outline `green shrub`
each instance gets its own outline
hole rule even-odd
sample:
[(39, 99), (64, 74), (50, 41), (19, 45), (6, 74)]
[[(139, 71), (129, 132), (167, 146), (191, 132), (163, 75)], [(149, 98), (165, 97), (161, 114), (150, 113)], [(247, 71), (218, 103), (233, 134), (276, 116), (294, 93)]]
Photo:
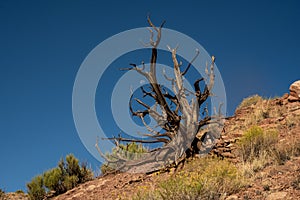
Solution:
[(66, 171), (69, 176), (78, 175), (80, 175), (80, 168), (78, 159), (77, 159), (72, 155), (67, 155), (66, 158)]
[(74, 175), (69, 175), (65, 177), (64, 180), (63, 184), (66, 190), (69, 190), (75, 187), (79, 184), (79, 180), (78, 176)]
[(80, 173), (78, 177), (79, 178), (79, 182), (82, 183), (86, 182), (93, 179), (94, 175), (90, 168), (87, 165), (87, 163), (81, 163)]
[[(122, 158), (129, 160), (134, 160), (140, 158), (144, 152), (145, 153), (149, 151), (141, 144), (138, 144), (134, 142), (130, 142), (125, 145), (123, 144), (118, 145), (120, 146), (115, 147), (112, 149), (112, 153), (108, 154), (106, 154), (106, 157), (112, 160), (116, 160), (117, 154), (118, 156), (122, 156)], [(104, 163), (101, 167), (101, 172), (102, 174), (106, 174), (112, 172), (117, 168), (116, 164), (112, 163)]]
[(75, 156), (71, 154), (66, 156), (66, 163), (62, 158), (59, 162), (57, 167), (47, 171), (42, 175), (35, 177), (31, 182), (27, 184), (28, 192), (30, 198), (36, 200), (43, 199), (44, 196), (50, 193), (57, 195), (61, 194), (75, 187), (79, 184), (83, 183), (92, 179), (93, 175), (92, 171), (88, 168), (86, 164), (79, 165), (78, 159), (74, 157)]
[(31, 182), (27, 184), (28, 192), (28, 196), (29, 194), (30, 199), (36, 200), (40, 200), (44, 198), (46, 194), (46, 192), (43, 181), (43, 176), (39, 175), (39, 176), (34, 177)]
[(241, 151), (241, 155), (244, 161), (252, 161), (257, 158), (267, 153), (268, 154), (273, 151), (274, 145), (277, 141), (278, 136), (278, 132), (274, 130), (272, 130), (265, 132), (264, 131), (261, 127), (257, 126), (253, 126), (247, 130), (241, 138), (239, 142), (239, 144)]
[(47, 189), (48, 187), (48, 190), (55, 191), (56, 194), (64, 193), (65, 189), (62, 184), (64, 180), (63, 174), (60, 168), (54, 168), (44, 173), (44, 184)]

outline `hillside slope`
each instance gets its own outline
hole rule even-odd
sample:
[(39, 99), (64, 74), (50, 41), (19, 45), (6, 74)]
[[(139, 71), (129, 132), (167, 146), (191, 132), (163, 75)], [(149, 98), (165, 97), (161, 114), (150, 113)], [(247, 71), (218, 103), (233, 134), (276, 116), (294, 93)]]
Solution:
[[(227, 160), (238, 168), (247, 182), (234, 192), (221, 194), (220, 198), (210, 198), (213, 199), (265, 199), (269, 200), (282, 199), (300, 199), (300, 100), (291, 99), (286, 93), (283, 97), (272, 99), (264, 99), (258, 96), (253, 96), (245, 99), (237, 109), (235, 115), (226, 119), (223, 131), (209, 157), (216, 157)], [(157, 190), (163, 181), (172, 179), (177, 176), (172, 169), (167, 172), (156, 173), (148, 175), (142, 174), (130, 174), (124, 173), (107, 175), (85, 183), (59, 196), (51, 198), (55, 200), (77, 200), (86, 199), (90, 200), (111, 199), (132, 199), (138, 192), (143, 195)], [(255, 126), (261, 127), (265, 132), (276, 132), (276, 142), (270, 143), (274, 152), (273, 160), (262, 157), (255, 159), (250, 162), (245, 161), (241, 152), (240, 142), (249, 128)], [(9, 193), (2, 197), (2, 199), (28, 199), (27, 195), (20, 196), (14, 193)], [(182, 170), (185, 171), (189, 167), (187, 163)], [(189, 162), (191, 163), (196, 162), (198, 158)], [(140, 197), (136, 199), (144, 199)]]
[[(300, 199), (300, 147), (298, 142), (300, 141), (300, 101), (289, 102), (287, 93), (284, 97), (273, 99), (262, 99), (261, 97), (255, 96), (246, 99), (236, 111), (235, 115), (226, 120), (224, 129), (221, 136), (211, 154), (229, 160), (239, 166), (243, 163), (239, 150), (237, 146), (239, 139), (249, 127), (256, 125), (260, 126), (265, 130), (278, 130), (278, 140), (276, 143), (276, 148), (283, 148), (293, 147), (293, 156), (284, 155), (278, 158), (281, 163), (267, 163), (259, 169), (255, 169), (250, 165), (247, 173), (251, 174), (250, 182), (246, 186), (241, 188), (238, 192), (222, 197), (224, 199)], [(55, 198), (55, 200), (98, 199), (123, 199), (130, 198), (137, 193), (138, 189), (144, 188), (156, 190), (155, 189), (160, 181), (168, 179), (172, 176), (171, 172), (156, 174), (149, 175), (141, 174), (127, 174), (125, 173), (105, 176), (86, 183)]]

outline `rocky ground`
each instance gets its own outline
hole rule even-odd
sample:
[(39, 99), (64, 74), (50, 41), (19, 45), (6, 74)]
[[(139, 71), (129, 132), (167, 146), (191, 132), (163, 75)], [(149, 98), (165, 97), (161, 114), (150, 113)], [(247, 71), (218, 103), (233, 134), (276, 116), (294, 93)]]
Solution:
[[(258, 125), (264, 129), (274, 129), (278, 130), (278, 141), (277, 148), (287, 148), (300, 141), (300, 98), (286, 94), (282, 97), (274, 99), (262, 99), (257, 102), (251, 102), (238, 108), (234, 116), (227, 119), (221, 136), (211, 154), (217, 156), (227, 159), (240, 166), (243, 163), (238, 150), (237, 145), (238, 140), (248, 128), (254, 125)], [(250, 182), (236, 194), (227, 195), (224, 199), (246, 199), (264, 199), (268, 200), (285, 199), (300, 199), (300, 154), (286, 159), (287, 160), (279, 164), (270, 164), (261, 169), (256, 171), (252, 171)], [(137, 188), (141, 188), (145, 187), (154, 189), (159, 181), (167, 179), (174, 174), (172, 170), (169, 172), (148, 175), (144, 174), (129, 174), (125, 173), (117, 174), (111, 174), (85, 183), (57, 197), (53, 198), (55, 200), (72, 200), (87, 199), (94, 200), (107, 199), (120, 199), (129, 198), (137, 193)], [(3, 199), (28, 199), (24, 194), (20, 195), (9, 193)]]
[[(251, 105), (237, 110), (234, 116), (226, 120), (225, 127), (222, 135), (212, 153), (230, 160), (235, 163), (240, 163), (241, 161), (238, 155), (236, 144), (239, 138), (248, 127), (255, 123), (260, 126), (266, 128), (275, 128), (279, 130), (279, 142), (287, 146), (296, 141), (300, 141), (300, 101), (288, 102), (288, 94), (281, 98), (270, 100), (263, 100), (264, 108), (263, 113), (257, 113), (257, 105)], [(300, 156), (298, 157), (293, 157), (281, 165), (271, 165), (266, 167), (255, 174), (252, 182), (238, 193), (225, 198), (228, 199), (265, 199), (269, 200), (282, 199), (300, 199)], [(165, 173), (158, 175), (130, 174), (122, 173), (124, 174), (111, 175), (105, 176), (84, 184), (58, 197), (53, 199), (58, 200), (97, 199), (120, 199), (125, 196), (129, 197), (136, 192), (136, 188), (141, 188), (146, 185), (155, 188), (156, 182), (159, 180), (165, 179), (172, 175), (172, 173)]]
[[(265, 100), (262, 115), (267, 115), (259, 119), (254, 117), (259, 117), (257, 105), (253, 105), (237, 110), (234, 117), (226, 121), (224, 134), (214, 150), (216, 154), (226, 157), (234, 162), (240, 162), (240, 158), (237, 157), (238, 152), (236, 152), (235, 143), (249, 125), (256, 124), (267, 129), (273, 128), (279, 131), (279, 140), (277, 146), (280, 148), (287, 148), (296, 142), (300, 143), (300, 102), (298, 101), (290, 102), (287, 94), (281, 98), (270, 100)], [(298, 155), (281, 164), (276, 164), (268, 166), (254, 174), (253, 180), (249, 185), (249, 187), (242, 189), (239, 193), (232, 195), (229, 199), (265, 199), (269, 200), (282, 199), (300, 199), (300, 156)]]

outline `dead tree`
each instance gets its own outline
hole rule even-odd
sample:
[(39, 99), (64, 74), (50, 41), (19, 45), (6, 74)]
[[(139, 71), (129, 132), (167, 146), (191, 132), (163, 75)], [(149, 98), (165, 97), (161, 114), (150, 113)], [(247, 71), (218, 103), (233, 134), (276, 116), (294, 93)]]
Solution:
[[(152, 50), (149, 71), (145, 71), (145, 65), (139, 67), (135, 64), (130, 64), (131, 67), (122, 70), (133, 70), (145, 77), (149, 83), (150, 88), (148, 92), (143, 86), (141, 88), (144, 97), (150, 97), (155, 101), (155, 105), (151, 107), (140, 99), (133, 98), (133, 93), (130, 99), (129, 106), (132, 115), (140, 119), (149, 132), (149, 134), (145, 134), (149, 139), (144, 140), (125, 138), (120, 136), (108, 139), (113, 140), (119, 149), (113, 157), (108, 157), (103, 154), (100, 149), (97, 140), (96, 147), (102, 157), (104, 157), (108, 163), (114, 164), (116, 170), (125, 171), (136, 173), (147, 173), (159, 170), (169, 165), (173, 164), (177, 165), (186, 158), (200, 151), (205, 151), (205, 138), (211, 133), (211, 137), (218, 137), (213, 134), (213, 130), (208, 130), (209, 127), (214, 127), (218, 133), (222, 118), (220, 112), (210, 115), (206, 111), (203, 117), (200, 112), (201, 107), (211, 94), (214, 83), (214, 65), (215, 57), (212, 56), (210, 66), (206, 66), (206, 73), (207, 77), (202, 77), (194, 82), (194, 92), (187, 90), (184, 86), (183, 76), (187, 73), (193, 62), (197, 57), (199, 53), (197, 50), (195, 56), (190, 62), (184, 70), (178, 61), (176, 55), (177, 48), (168, 47), (172, 57), (174, 74), (174, 78), (170, 78), (164, 73), (164, 77), (172, 83), (172, 94), (166, 90), (157, 82), (157, 56), (158, 52), (157, 48), (160, 42), (162, 35), (162, 29), (164, 22), (157, 28), (148, 17), (150, 36), (150, 43)], [(157, 143), (164, 143), (160, 148), (152, 149), (145, 153), (137, 159), (128, 160), (124, 153), (125, 150), (120, 147), (120, 142)], [(145, 119), (147, 115), (156, 121), (157, 125), (161, 128), (161, 131), (156, 131), (146, 124)], [(132, 104), (134, 100), (144, 108), (144, 110), (134, 110)], [(176, 105), (175, 110), (170, 107), (170, 102)], [(195, 98), (188, 100), (187, 95), (193, 95)], [(204, 82), (204, 88), (202, 91), (199, 84)], [(156, 40), (154, 40), (154, 34), (156, 34)], [(207, 110), (207, 106), (202, 109)]]

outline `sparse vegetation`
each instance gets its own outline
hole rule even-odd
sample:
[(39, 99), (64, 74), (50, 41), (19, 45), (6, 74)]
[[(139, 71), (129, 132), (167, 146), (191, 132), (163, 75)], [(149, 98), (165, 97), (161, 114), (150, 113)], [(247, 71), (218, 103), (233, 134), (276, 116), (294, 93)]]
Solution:
[[(216, 146), (217, 153), (200, 158), (193, 158), (187, 159), (183, 168), (173, 174), (174, 168), (159, 171), (150, 175), (140, 175), (132, 176), (125, 173), (116, 174), (115, 176), (102, 177), (100, 182), (106, 184), (107, 188), (100, 194), (95, 191), (87, 193), (86, 187), (79, 190), (73, 194), (82, 198), (88, 196), (92, 198), (106, 199), (110, 197), (117, 199), (215, 199), (265, 199), (276, 190), (276, 188), (289, 186), (289, 190), (293, 191), (292, 200), (299, 196), (300, 178), (298, 175), (299, 167), (300, 146), (299, 137), (299, 106), (290, 103), (284, 99), (265, 99), (258, 97), (255, 102), (255, 106), (249, 106), (238, 111), (236, 115), (228, 120), (224, 129), (225, 133)], [(107, 154), (108, 158), (113, 159), (115, 154), (130, 158), (138, 158), (140, 154), (147, 151), (141, 144), (132, 142), (126, 145), (119, 143), (118, 148), (114, 148), (111, 154)], [(107, 165), (102, 165), (102, 172), (113, 170)], [(67, 180), (71, 187), (75, 180), (70, 177), (71, 180)], [(67, 194), (62, 197), (58, 199), (65, 199)], [(220, 160), (217, 156), (221, 156), (224, 160)], [(94, 181), (91, 185), (95, 185)]]
[(288, 129), (292, 129), (294, 127), (298, 124), (300, 123), (300, 115), (297, 115), (294, 114), (287, 116), (286, 121), (287, 121), (287, 125)]
[(74, 157), (75, 156), (71, 154), (66, 156), (66, 163), (62, 158), (57, 167), (47, 171), (44, 174), (34, 177), (31, 182), (27, 184), (28, 192), (31, 199), (37, 200), (42, 199), (47, 195), (53, 194), (54, 195), (58, 195), (63, 193), (70, 189), (75, 188), (78, 184), (83, 183), (93, 178), (93, 174), (91, 170), (87, 168), (86, 164), (79, 165), (78, 159)]
[(251, 112), (245, 114), (243, 117), (245, 119), (244, 122), (242, 129), (251, 127), (260, 123), (264, 120), (268, 118), (275, 119), (285, 116), (287, 112), (288, 112), (286, 107), (284, 106), (277, 106), (276, 109), (273, 109), (274, 105), (272, 105), (272, 101), (274, 102), (274, 98), (273, 101), (271, 98), (267, 99), (257, 95), (255, 95), (244, 99), (240, 105), (238, 106), (237, 110), (246, 109), (251, 110)]
[(256, 94), (256, 95), (251, 96), (244, 99), (243, 100), (240, 105), (239, 105), (237, 109), (239, 109), (247, 107), (252, 105), (256, 105), (259, 102), (263, 100), (264, 99), (260, 96)]
[(240, 149), (240, 155), (243, 161), (240, 168), (245, 176), (250, 177), (254, 176), (255, 173), (263, 169), (268, 165), (273, 164), (277, 164), (281, 165), (294, 156), (300, 156), (300, 142), (296, 140), (292, 142), (287, 146), (286, 143), (280, 142), (278, 140), (278, 131), (273, 129), (268, 130), (264, 130), (260, 127), (256, 126), (253, 126), (245, 132), (245, 133), (240, 139), (238, 144)]

